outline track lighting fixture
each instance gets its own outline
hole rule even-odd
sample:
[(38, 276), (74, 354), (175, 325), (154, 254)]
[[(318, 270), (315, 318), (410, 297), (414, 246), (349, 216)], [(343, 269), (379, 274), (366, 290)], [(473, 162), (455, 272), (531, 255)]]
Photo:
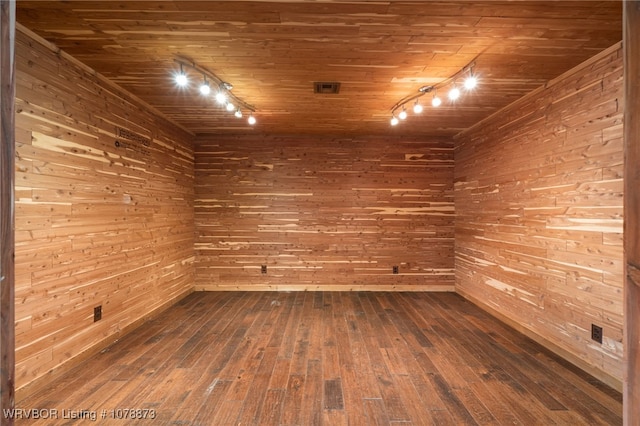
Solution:
[(207, 80), (207, 79), (205, 74), (203, 77), (203, 82), (199, 89), (200, 93), (205, 96), (209, 95), (211, 91), (210, 86)]
[(188, 78), (183, 69), (183, 67), (181, 63), (180, 65), (180, 70), (175, 76), (175, 80), (177, 85), (181, 87), (186, 87), (188, 84)]
[(477, 85), (477, 79), (474, 74), (470, 74), (470, 76), (465, 79), (464, 85), (465, 89), (470, 90), (474, 89)]
[(243, 110), (250, 112), (247, 121), (249, 125), (253, 125), (257, 122), (253, 114), (257, 111), (253, 106), (243, 101), (232, 93), (233, 84), (226, 82), (210, 71), (201, 67), (190, 61), (176, 58), (175, 62), (179, 64), (180, 70), (174, 74), (175, 84), (180, 87), (187, 87), (189, 84), (189, 76), (185, 70), (186, 69), (190, 70), (196, 73), (202, 74), (202, 83), (197, 90), (204, 96), (209, 96), (213, 90), (210, 81), (215, 89), (215, 99), (217, 103), (225, 107), (226, 110), (233, 113), (236, 118), (243, 118)]
[(478, 80), (473, 70), (475, 66), (475, 59), (455, 74), (439, 83), (420, 87), (417, 94), (409, 95), (397, 102), (391, 109), (391, 117), (390, 124), (395, 127), (400, 121), (407, 118), (406, 104), (413, 101), (413, 112), (418, 115), (424, 110), (419, 98), (428, 93), (432, 93), (431, 105), (438, 108), (443, 102), (437, 93), (438, 89), (450, 87), (447, 96), (450, 102), (454, 102), (461, 98), (463, 94), (459, 84), (457, 82), (461, 80), (463, 75), (467, 74), (462, 85), (467, 92), (477, 87)]
[(433, 107), (437, 107), (441, 105), (442, 101), (437, 95), (437, 92), (434, 92), (434, 95), (431, 102)]
[(459, 88), (454, 84), (454, 85), (450, 90), (448, 94), (448, 98), (452, 101), (455, 101), (460, 97), (461, 93)]
[(220, 90), (216, 93), (215, 98), (217, 103), (223, 105), (227, 102), (227, 96), (225, 92), (221, 90)]

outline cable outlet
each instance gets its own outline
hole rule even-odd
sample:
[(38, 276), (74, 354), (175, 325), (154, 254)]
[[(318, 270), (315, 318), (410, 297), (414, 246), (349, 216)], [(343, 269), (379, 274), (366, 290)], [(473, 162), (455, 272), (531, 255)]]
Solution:
[(102, 306), (100, 305), (95, 307), (94, 308), (94, 322), (101, 320), (102, 316)]
[(591, 327), (591, 339), (601, 344), (603, 343), (603, 331), (602, 327), (592, 324)]

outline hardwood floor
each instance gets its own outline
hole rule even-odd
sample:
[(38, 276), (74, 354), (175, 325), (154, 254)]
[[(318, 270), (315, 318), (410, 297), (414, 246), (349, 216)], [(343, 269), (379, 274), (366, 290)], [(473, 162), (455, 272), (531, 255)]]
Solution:
[[(246, 425), (498, 425), (507, 424), (536, 425), (622, 425), (622, 396), (493, 318), (454, 293), (286, 292), (197, 292), (187, 298), (53, 383), (49, 388), (16, 404), (23, 410), (56, 410), (57, 419), (17, 420), (16, 425), (61, 424)], [(133, 414), (156, 417), (132, 422), (130, 408), (139, 410)]]

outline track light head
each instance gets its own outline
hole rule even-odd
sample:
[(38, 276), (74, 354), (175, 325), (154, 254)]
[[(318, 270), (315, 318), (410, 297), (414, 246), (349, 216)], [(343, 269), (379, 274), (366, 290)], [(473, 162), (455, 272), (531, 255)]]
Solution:
[(223, 91), (218, 91), (215, 96), (216, 101), (217, 103), (222, 105), (226, 103), (227, 99), (227, 96), (225, 92)]
[(465, 79), (464, 84), (465, 89), (470, 90), (474, 89), (477, 85), (477, 78), (473, 74), (471, 75)]
[(180, 87), (184, 87), (188, 85), (188, 78), (183, 69), (183, 67), (181, 63), (180, 65), (180, 70), (175, 76), (175, 80), (176, 84)]
[(211, 89), (207, 80), (206, 75), (202, 77), (204, 78), (204, 79), (202, 84), (199, 89), (200, 93), (205, 96), (209, 95), (211, 91)]
[(200, 93), (205, 96), (209, 95), (210, 93), (210, 86), (207, 84), (202, 84), (199, 89)]
[(460, 97), (461, 93), (457, 86), (454, 85), (451, 89), (448, 94), (448, 98), (452, 101), (455, 101)]
[(187, 86), (188, 82), (188, 79), (186, 75), (184, 74), (177, 74), (175, 77), (176, 84), (181, 87), (183, 87)]

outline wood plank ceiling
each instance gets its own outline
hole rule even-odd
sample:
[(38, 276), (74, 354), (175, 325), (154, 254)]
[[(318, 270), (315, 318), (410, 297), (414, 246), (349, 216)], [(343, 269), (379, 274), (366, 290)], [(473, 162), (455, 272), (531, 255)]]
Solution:
[[(403, 135), (452, 136), (622, 39), (622, 6), (620, 1), (342, 1), (338, 0), (224, 1), (17, 1), (17, 21), (125, 88), (194, 133), (223, 133), (316, 134), (352, 136), (398, 134)], [(216, 105), (212, 98), (204, 98), (195, 91), (177, 90), (172, 80), (177, 58), (186, 58), (234, 85), (233, 94), (255, 107), (258, 123), (252, 127)], [(417, 89), (449, 78), (474, 59), (481, 86), (455, 103), (444, 102), (437, 110), (427, 106), (420, 116), (411, 115), (398, 126), (390, 127), (391, 109), (401, 98), (419, 93)], [(341, 82), (339, 94), (314, 94), (314, 82)], [(192, 81), (200, 81), (203, 75), (191, 72)], [(429, 105), (431, 92), (420, 99)]]

